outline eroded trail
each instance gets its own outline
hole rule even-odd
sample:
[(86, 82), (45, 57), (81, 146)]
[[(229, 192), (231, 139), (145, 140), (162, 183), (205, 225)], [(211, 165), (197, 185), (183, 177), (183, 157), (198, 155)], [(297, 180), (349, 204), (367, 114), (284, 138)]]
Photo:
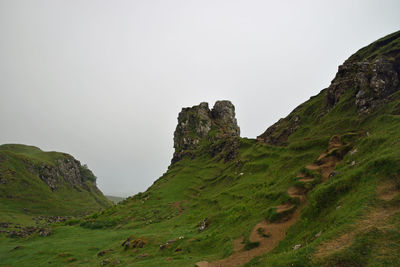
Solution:
[[(287, 190), (287, 194), (292, 198), (298, 198), (300, 203), (297, 207), (287, 202), (275, 207), (278, 214), (282, 214), (277, 222), (271, 222), (264, 220), (253, 227), (249, 237), (249, 242), (259, 242), (259, 246), (250, 250), (245, 250), (242, 242), (243, 238), (239, 238), (234, 241), (234, 253), (227, 258), (211, 263), (204, 261), (195, 264), (199, 267), (225, 267), (240, 266), (248, 262), (255, 257), (268, 253), (272, 250), (285, 238), (287, 229), (295, 223), (300, 217), (301, 208), (306, 204), (306, 195), (307, 191), (304, 188), (292, 186)], [(332, 152), (341, 148), (340, 136), (333, 136), (330, 141), (328, 150), (321, 154), (313, 164), (306, 166), (306, 169), (312, 170), (320, 173), (323, 181), (328, 179), (337, 164), (343, 158)], [(310, 183), (316, 179), (305, 173), (297, 173), (298, 180), (304, 183)]]

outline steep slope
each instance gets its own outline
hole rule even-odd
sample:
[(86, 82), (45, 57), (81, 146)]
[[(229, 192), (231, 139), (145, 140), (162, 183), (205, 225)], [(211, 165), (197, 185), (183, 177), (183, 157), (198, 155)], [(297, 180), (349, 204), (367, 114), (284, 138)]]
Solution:
[(26, 217), (37, 215), (70, 215), (87, 214), (102, 208), (111, 207), (110, 203), (96, 186), (96, 178), (89, 169), (71, 156), (67, 154), (55, 152), (44, 152), (37, 147), (15, 144), (0, 145), (0, 214), (2, 221), (7, 221), (15, 215), (20, 214), (26, 214)]
[[(206, 103), (182, 110), (174, 136), (175, 153), (170, 168), (147, 191), (126, 199), (116, 206), (62, 226), (47, 240), (59, 246), (47, 247), (39, 237), (26, 241), (4, 239), (0, 252), (0, 263), (12, 266), (28, 266), (27, 261), (40, 265), (100, 265), (112, 264), (124, 266), (322, 266), (396, 266), (400, 260), (400, 92), (399, 84), (400, 32), (396, 32), (360, 50), (344, 63), (330, 86), (298, 107), (287, 117), (274, 124), (255, 140), (240, 138), (233, 105), (228, 101), (218, 101), (210, 111)], [(87, 243), (82, 242), (82, 235), (91, 237)], [(25, 246), (24, 250), (12, 250), (17, 246)], [(39, 246), (43, 246), (47, 249), (38, 251)], [(67, 235), (69, 240), (59, 241)]]

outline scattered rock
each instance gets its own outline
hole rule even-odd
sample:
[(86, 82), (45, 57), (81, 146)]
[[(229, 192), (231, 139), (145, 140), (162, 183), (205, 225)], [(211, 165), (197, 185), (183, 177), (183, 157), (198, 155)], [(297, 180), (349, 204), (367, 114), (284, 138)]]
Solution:
[(115, 251), (112, 249), (109, 249), (101, 251), (96, 255), (100, 257), (105, 255), (106, 254), (110, 252), (111, 252)]
[(51, 234), (52, 230), (49, 228), (44, 229), (46, 228), (40, 228), (38, 231), (39, 235), (43, 237), (49, 236)]
[(168, 240), (167, 243), (170, 244), (174, 243), (178, 240), (176, 239), (171, 239), (173, 240)]
[(315, 238), (317, 238), (321, 236), (322, 232), (321, 230), (320, 233), (319, 231), (316, 235), (315, 233)]
[(355, 166), (356, 165), (356, 161), (352, 161), (351, 164), (351, 166)]
[(358, 152), (358, 150), (356, 147), (354, 150), (350, 151), (350, 155), (352, 155)]
[(302, 245), (300, 244), (298, 244), (294, 246), (293, 249), (294, 250), (299, 250), (297, 249), (301, 248)]
[(105, 259), (101, 261), (100, 265), (102, 266), (107, 265), (111, 263), (111, 260), (109, 259)]
[(339, 174), (339, 172), (337, 171), (332, 171), (329, 175), (329, 177), (333, 177)]
[(205, 230), (209, 225), (208, 218), (205, 218), (202, 222), (198, 224), (198, 232), (201, 232)]
[(168, 247), (168, 243), (164, 244), (161, 244), (160, 246), (160, 250), (162, 250)]
[(47, 229), (35, 226), (32, 226), (22, 227), (18, 225), (16, 225), (13, 227), (20, 230), (18, 230), (6, 231), (7, 235), (7, 237), (14, 238), (23, 238), (33, 234), (33, 233), (37, 232), (42, 236), (46, 236), (51, 234), (51, 229)]
[(55, 223), (61, 223), (67, 221), (65, 220), (72, 218), (69, 216), (38, 216), (33, 218), (32, 218), (35, 222), (37, 224), (47, 225)]
[(135, 248), (143, 248), (145, 244), (145, 241), (141, 239), (136, 239), (132, 236), (131, 236), (127, 238), (128, 239), (124, 241), (121, 246), (122, 246), (126, 249)]

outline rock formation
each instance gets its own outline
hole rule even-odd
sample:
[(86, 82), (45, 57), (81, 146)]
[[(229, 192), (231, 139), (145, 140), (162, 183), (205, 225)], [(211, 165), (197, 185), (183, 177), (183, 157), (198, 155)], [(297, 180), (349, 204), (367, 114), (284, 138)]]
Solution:
[(339, 70), (327, 91), (326, 99), (328, 108), (334, 107), (339, 101), (342, 95), (349, 90), (352, 90), (354, 98), (354, 102), (357, 107), (358, 112), (362, 114), (369, 113), (380, 107), (385, 101), (387, 97), (395, 92), (400, 90), (400, 56), (394, 57), (388, 55), (379, 55), (379, 56), (359, 61), (356, 59), (351, 58), (344, 63), (343, 65), (339, 66)]
[[(172, 163), (179, 161), (183, 156), (191, 154), (191, 151), (197, 149), (202, 143), (207, 142), (212, 146), (216, 144), (220, 141), (218, 148), (212, 147), (209, 152), (213, 155), (223, 150), (226, 144), (222, 145), (223, 141), (237, 142), (235, 141), (240, 135), (240, 129), (237, 124), (237, 121), (235, 117), (235, 109), (231, 101), (217, 101), (211, 111), (209, 108), (208, 103), (202, 102), (200, 105), (182, 109), (178, 116), (178, 124), (174, 133), (174, 147), (175, 151), (173, 156)], [(233, 157), (235, 155), (230, 155), (226, 160)], [(238, 144), (233, 146), (238, 148)]]
[[(368, 46), (361, 49), (345, 61), (343, 65), (339, 66), (338, 71), (330, 86), (326, 89), (320, 92), (325, 95), (325, 109), (321, 112), (320, 116), (324, 116), (338, 104), (341, 100), (348, 101), (351, 105), (355, 105), (358, 115), (367, 115), (374, 111), (378, 110), (383, 104), (391, 100), (391, 96), (396, 92), (400, 90), (400, 52), (398, 48), (398, 44), (400, 37), (400, 32), (396, 32), (375, 42)], [(272, 145), (287, 145), (289, 136), (299, 128), (301, 124), (301, 117), (298, 111), (299, 106), (293, 112), (270, 127), (256, 139)]]
[(47, 164), (38, 165), (36, 168), (40, 178), (50, 187), (52, 191), (56, 190), (59, 184), (63, 183), (63, 181), (74, 186), (78, 186), (82, 187), (86, 189), (86, 184), (84, 183), (87, 178), (93, 178), (90, 180), (95, 180), (95, 176), (91, 173), (90, 177), (86, 177), (84, 168), (79, 161), (70, 156), (65, 153), (65, 157), (58, 159), (55, 166)]

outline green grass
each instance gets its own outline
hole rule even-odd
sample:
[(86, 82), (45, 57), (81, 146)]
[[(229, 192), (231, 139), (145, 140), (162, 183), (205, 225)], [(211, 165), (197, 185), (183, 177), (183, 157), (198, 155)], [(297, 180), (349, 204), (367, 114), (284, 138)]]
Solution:
[(57, 189), (52, 191), (50, 187), (40, 179), (39, 175), (38, 166), (56, 166), (58, 160), (69, 159), (73, 159), (70, 155), (56, 152), (43, 152), (38, 148), (30, 146), (11, 144), (0, 146), (0, 178), (3, 182), (0, 185), (0, 221), (14, 221), (18, 217), (26, 221), (26, 217), (37, 215), (78, 215), (87, 214), (102, 208), (112, 205), (95, 186), (95, 177), (91, 171), (85, 166), (81, 166), (80, 170), (83, 180), (83, 186), (72, 185), (64, 181), (60, 174), (58, 178), (60, 182)]
[[(390, 227), (378, 227), (356, 233), (351, 244), (325, 258), (316, 259), (313, 254), (326, 242), (356, 229), (357, 224), (375, 209), (392, 209), (398, 207), (400, 196), (387, 203), (376, 198), (378, 185), (392, 180), (400, 187), (400, 118), (396, 111), (400, 104), (400, 93), (393, 94), (390, 101), (383, 108), (369, 115), (359, 115), (354, 104), (355, 89), (350, 88), (330, 111), (326, 111), (326, 90), (299, 106), (288, 117), (300, 116), (301, 125), (287, 140), (288, 146), (273, 146), (251, 139), (241, 138), (238, 156), (233, 161), (226, 161), (223, 155), (210, 156), (210, 146), (220, 145), (204, 139), (200, 147), (170, 166), (164, 175), (157, 180), (147, 191), (128, 198), (107, 209), (95, 212), (88, 216), (73, 219), (61, 225), (53, 225), (54, 233), (48, 237), (35, 236), (22, 240), (11, 239), (0, 233), (0, 265), (15, 266), (98, 266), (105, 259), (121, 261), (121, 266), (192, 266), (199, 261), (212, 261), (227, 257), (234, 252), (232, 241), (238, 238), (245, 238), (245, 249), (252, 249), (258, 246), (258, 242), (249, 242), (249, 235), (254, 226), (263, 220), (277, 221), (281, 215), (277, 214), (275, 207), (289, 201), (298, 206), (285, 192), (294, 185), (308, 189), (307, 202), (302, 209), (300, 218), (287, 232), (285, 237), (274, 250), (266, 255), (260, 255), (249, 262), (246, 266), (395, 266), (400, 260), (400, 215), (396, 213), (388, 219)], [(329, 139), (338, 134), (344, 144), (344, 149), (336, 152), (343, 158), (335, 169), (338, 174), (322, 183), (319, 174), (304, 167), (315, 162), (320, 154), (327, 150)], [(16, 162), (9, 160), (19, 173), (27, 173), (20, 164), (23, 157), (34, 157), (39, 161), (52, 162), (53, 155), (42, 155), (40, 151), (21, 147)], [(5, 198), (0, 206), (0, 214), (6, 214), (11, 221), (15, 215), (21, 221), (28, 223), (29, 215), (23, 214), (17, 205)], [(374, 53), (393, 52), (394, 47), (383, 39), (377, 45), (361, 50), (357, 56), (363, 59)], [(125, 250), (121, 245), (130, 235), (145, 242), (145, 247)], [(300, 172), (317, 179), (312, 186), (303, 185), (295, 176)], [(204, 231), (199, 232), (198, 227), (206, 217), (209, 225)], [(107, 249), (114, 250), (100, 257), (96, 253)], [(276, 133), (281, 133), (288, 124), (284, 121)], [(161, 250), (159, 245), (166, 244), (168, 240), (175, 240)], [(303, 245), (297, 250), (292, 249), (297, 243)], [(44, 196), (42, 210), (49, 199)], [(14, 160), (14, 153), (6, 155)], [(356, 149), (356, 153), (345, 153)], [(23, 246), (19, 249), (11, 250), (17, 246)]]

